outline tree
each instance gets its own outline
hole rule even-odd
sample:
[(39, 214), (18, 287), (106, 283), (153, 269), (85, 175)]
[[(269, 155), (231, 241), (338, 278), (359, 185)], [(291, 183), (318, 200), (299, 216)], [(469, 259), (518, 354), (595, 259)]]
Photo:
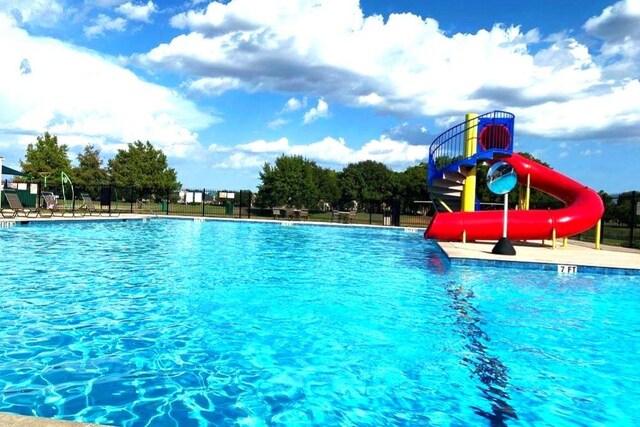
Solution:
[(640, 192), (634, 191), (627, 191), (619, 194), (617, 198), (613, 212), (613, 216), (619, 224), (631, 226), (634, 216), (636, 216), (636, 208), (635, 203), (640, 202)]
[(27, 148), (24, 162), (20, 160), (20, 164), (23, 171), (35, 177), (44, 176), (43, 173), (53, 179), (59, 179), (61, 171), (71, 174), (72, 170), (71, 163), (68, 157), (68, 149), (67, 145), (59, 145), (57, 137), (46, 132), (42, 137), (38, 136), (35, 145), (30, 143)]
[(342, 194), (340, 203), (347, 204), (355, 199), (362, 207), (366, 203), (381, 203), (391, 198), (396, 190), (397, 184), (396, 174), (383, 164), (376, 161), (368, 160), (349, 165), (339, 174), (339, 180)]
[(605, 209), (603, 217), (603, 221), (606, 223), (611, 222), (616, 219), (617, 207), (612, 196), (605, 192), (601, 190), (599, 194), (601, 198)]
[(317, 180), (318, 166), (313, 162), (297, 155), (292, 156), (282, 155), (276, 159), (274, 166), (266, 162), (260, 175), (262, 184), (258, 187), (257, 203), (263, 207), (288, 205), (299, 207), (315, 207), (320, 199)]
[(155, 148), (148, 142), (137, 141), (129, 144), (127, 150), (120, 150), (108, 163), (111, 177), (116, 186), (134, 188), (138, 198), (147, 197), (153, 195), (167, 196), (172, 192), (179, 190), (181, 185), (177, 180), (177, 174), (175, 169), (168, 167), (166, 155), (160, 150)]
[(332, 169), (318, 167), (314, 169), (316, 182), (318, 190), (318, 196), (320, 200), (333, 206), (337, 204), (340, 198), (340, 188), (338, 180), (338, 174)]
[(100, 150), (89, 143), (84, 149), (83, 153), (78, 154), (77, 158), (78, 162), (78, 167), (74, 168), (74, 183), (81, 186), (88, 187), (96, 187), (100, 185), (108, 183), (108, 175), (106, 171), (102, 166), (103, 161), (100, 157)]
[(414, 201), (424, 201), (429, 199), (426, 173), (427, 169), (427, 163), (420, 163), (419, 165), (411, 166), (407, 168), (404, 172), (397, 174), (397, 192), (401, 197), (403, 211), (407, 209), (414, 209), (418, 208)]

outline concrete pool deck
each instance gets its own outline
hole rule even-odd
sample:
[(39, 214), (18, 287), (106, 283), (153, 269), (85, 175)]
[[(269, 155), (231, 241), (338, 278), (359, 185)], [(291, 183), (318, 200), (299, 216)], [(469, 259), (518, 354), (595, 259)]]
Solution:
[(8, 413), (0, 412), (0, 426), (5, 427), (98, 427), (98, 425), (88, 423), (65, 421), (38, 417), (17, 415)]
[(541, 241), (513, 242), (516, 252), (516, 256), (500, 255), (491, 254), (496, 242), (475, 242), (471, 243), (451, 242), (438, 242), (439, 246), (453, 265), (470, 265), (543, 269), (563, 273), (571, 273), (588, 272), (622, 274), (640, 274), (640, 250), (604, 245), (601, 250), (595, 249), (593, 243), (570, 240), (568, 245), (563, 247), (561, 239), (557, 241), (555, 249), (551, 246), (551, 242), (547, 240), (544, 245)]

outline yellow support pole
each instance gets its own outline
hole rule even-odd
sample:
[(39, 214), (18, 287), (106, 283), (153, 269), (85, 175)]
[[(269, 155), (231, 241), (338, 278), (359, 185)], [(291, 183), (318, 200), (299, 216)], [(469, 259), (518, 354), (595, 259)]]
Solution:
[(466, 244), (466, 230), (463, 230), (462, 239), (462, 243), (465, 244)]
[(568, 245), (568, 237), (564, 237), (563, 239), (563, 243), (562, 245), (563, 247), (567, 247)]
[(527, 174), (527, 180), (526, 187), (519, 187), (519, 200), (518, 202), (520, 210), (529, 210), (530, 196), (530, 174)]
[(524, 190), (523, 188), (519, 188), (518, 193), (518, 209), (523, 210), (524, 210), (525, 202), (524, 198), (525, 200)]
[[(474, 165), (467, 175), (463, 186), (461, 209), (464, 212), (471, 212), (475, 210), (476, 175), (477, 169)], [(467, 157), (473, 156), (477, 150), (477, 137), (478, 115), (474, 113), (470, 113), (465, 116), (466, 125), (465, 134), (465, 139), (464, 156)]]
[(597, 222), (595, 232), (595, 249), (600, 250), (601, 248), (601, 242), (600, 244), (601, 238), (601, 231), (602, 223), (601, 225), (602, 220), (601, 219)]
[(530, 174), (527, 174), (527, 182), (525, 199), (525, 203), (524, 210), (529, 210), (530, 198)]
[(555, 226), (552, 230), (552, 248), (555, 249), (556, 249), (556, 238), (557, 238)]

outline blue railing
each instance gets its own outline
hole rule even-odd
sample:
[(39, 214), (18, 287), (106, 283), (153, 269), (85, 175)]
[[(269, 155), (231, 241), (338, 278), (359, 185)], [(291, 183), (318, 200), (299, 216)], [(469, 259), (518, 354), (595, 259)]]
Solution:
[[(430, 185), (434, 178), (441, 177), (444, 171), (462, 163), (467, 164), (474, 164), (479, 159), (490, 159), (497, 153), (504, 154), (511, 154), (513, 149), (514, 114), (502, 111), (493, 111), (456, 125), (439, 135), (432, 143), (429, 150), (428, 177)], [(466, 130), (476, 128), (476, 138), (477, 154), (471, 157), (465, 156)]]

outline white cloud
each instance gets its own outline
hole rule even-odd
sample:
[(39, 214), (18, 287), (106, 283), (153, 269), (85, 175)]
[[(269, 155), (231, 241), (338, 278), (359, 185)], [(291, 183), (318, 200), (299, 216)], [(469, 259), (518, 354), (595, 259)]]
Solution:
[(580, 152), (580, 155), (585, 156), (591, 156), (598, 155), (602, 154), (602, 150), (596, 149), (595, 150), (589, 149), (585, 149)]
[(640, 19), (640, 1), (636, 0), (623, 0), (617, 2), (613, 5), (605, 8), (600, 15), (590, 18), (584, 25), (585, 30), (593, 34), (608, 40), (615, 39), (622, 40), (628, 37), (640, 38), (640, 27), (638, 23)]
[(637, 137), (640, 120), (640, 81), (633, 80), (599, 96), (583, 97), (560, 103), (550, 102), (513, 112), (518, 116), (518, 130), (533, 135), (542, 135), (553, 138), (578, 139), (619, 139)]
[(585, 23), (584, 28), (590, 34), (603, 40), (602, 46), (600, 50), (604, 67), (605, 78), (624, 80), (630, 78), (637, 78), (640, 73), (640, 26), (640, 0), (622, 0), (604, 9), (600, 15), (592, 17)]
[[(32, 139), (46, 131), (56, 134), (62, 143), (83, 144), (97, 141), (106, 152), (136, 140), (147, 140), (171, 156), (184, 156), (199, 148), (197, 131), (210, 125), (216, 118), (202, 112), (191, 102), (169, 89), (141, 80), (131, 72), (119, 66), (110, 58), (46, 37), (35, 37), (14, 26), (0, 14), (0, 49), (3, 53), (3, 59), (0, 63), (0, 129), (5, 137), (13, 135), (26, 135)], [(26, 74), (21, 72), (21, 66), (26, 58), (32, 71)]]
[(84, 0), (84, 3), (89, 6), (93, 6), (103, 8), (112, 8), (116, 6), (118, 6), (126, 2), (128, 0)]
[(282, 112), (287, 113), (296, 111), (307, 106), (307, 99), (305, 96), (302, 100), (298, 100), (298, 99), (294, 97), (292, 98), (291, 98), (286, 102)]
[(88, 38), (92, 38), (103, 35), (107, 32), (111, 31), (122, 32), (126, 29), (127, 21), (123, 18), (119, 17), (115, 18), (112, 18), (104, 14), (100, 14), (93, 20), (93, 24), (83, 28), (84, 33)]
[(313, 122), (321, 118), (327, 118), (329, 115), (329, 105), (324, 99), (320, 98), (316, 107), (313, 107), (303, 115), (303, 122), (306, 124)]
[(64, 15), (64, 9), (60, 2), (56, 0), (33, 0), (29, 1), (21, 0), (2, 0), (0, 3), (0, 13), (5, 13), (7, 17), (10, 17), (14, 24), (21, 26), (25, 25), (38, 26), (47, 28), (54, 27), (61, 20)]
[(130, 20), (139, 21), (148, 23), (151, 14), (157, 11), (156, 5), (150, 0), (145, 4), (140, 5), (136, 5), (131, 2), (124, 3), (116, 8), (116, 11), (127, 17)]
[(280, 118), (278, 118), (269, 122), (267, 125), (270, 129), (275, 129), (283, 126), (289, 123), (289, 120), (284, 119)]
[(227, 169), (235, 169), (256, 168), (261, 166), (265, 163), (260, 156), (250, 155), (243, 153), (234, 153), (226, 158), (225, 160), (219, 163), (214, 164), (212, 167), (216, 168)]
[(383, 105), (384, 103), (384, 98), (377, 94), (372, 92), (367, 95), (359, 96), (357, 99), (358, 104), (359, 104), (363, 106), (371, 106), (375, 107), (376, 106)]
[(209, 77), (205, 78), (202, 78), (189, 83), (188, 86), (189, 90), (192, 91), (211, 96), (218, 96), (230, 90), (239, 88), (241, 84), (240, 80), (236, 78), (214, 77)]
[[(470, 111), (482, 112), (495, 109), (517, 110), (528, 116), (530, 108), (541, 108), (571, 116), (571, 120), (589, 126), (589, 121), (567, 107), (578, 99), (610, 97), (626, 85), (628, 79), (640, 71), (637, 10), (640, 0), (627, 0), (617, 3), (586, 23), (584, 29), (605, 42), (599, 56), (569, 32), (544, 38), (536, 28), (524, 31), (519, 27), (496, 26), (473, 33), (447, 34), (440, 29), (437, 21), (407, 13), (390, 15), (386, 20), (379, 16), (364, 16), (357, 0), (289, 0), (232, 0), (225, 3), (212, 1), (205, 9), (192, 10), (173, 16), (171, 25), (186, 32), (144, 54), (132, 57), (133, 62), (151, 67), (163, 67), (200, 78), (233, 78), (237, 88), (249, 91), (270, 91), (282, 93), (305, 93), (323, 97), (326, 101), (406, 116), (422, 115), (442, 118)], [(616, 125), (611, 120), (605, 126)]]
[(210, 151), (219, 155), (215, 167), (226, 168), (249, 168), (262, 165), (266, 162), (273, 162), (279, 155), (299, 155), (314, 161), (322, 165), (343, 167), (350, 163), (354, 163), (366, 160), (374, 160), (384, 163), (390, 167), (400, 169), (424, 160), (428, 155), (428, 147), (424, 145), (412, 145), (404, 141), (398, 141), (382, 135), (379, 139), (372, 140), (365, 144), (359, 149), (351, 149), (343, 138), (327, 137), (321, 140), (306, 145), (302, 144), (293, 145), (284, 137), (274, 141), (258, 140), (245, 144), (222, 148), (215, 144), (209, 147)]
[(280, 140), (270, 142), (263, 140), (259, 140), (249, 143), (236, 146), (237, 149), (248, 152), (253, 153), (266, 153), (283, 152), (289, 148), (288, 140), (285, 138), (278, 139)]

